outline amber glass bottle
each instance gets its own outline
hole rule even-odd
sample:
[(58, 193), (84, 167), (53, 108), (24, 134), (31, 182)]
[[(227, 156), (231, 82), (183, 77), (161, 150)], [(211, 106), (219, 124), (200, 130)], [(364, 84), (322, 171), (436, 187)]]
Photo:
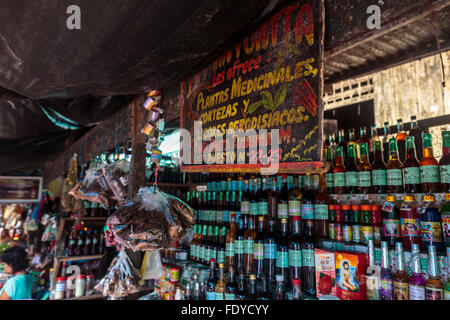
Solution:
[(372, 167), (369, 162), (368, 146), (368, 142), (364, 142), (359, 145), (360, 147), (360, 162), (358, 166), (358, 188), (360, 194), (367, 194), (371, 192), (371, 173)]
[(389, 141), (389, 160), (386, 165), (387, 187), (387, 193), (404, 193), (403, 180), (403, 166), (399, 158), (397, 146), (397, 142), (395, 138), (391, 138)]
[(345, 172), (345, 177), (347, 189), (347, 193), (354, 194), (358, 193), (358, 173), (356, 156), (355, 145), (349, 143), (348, 148), (348, 153), (347, 164)]
[[(351, 144), (354, 148), (355, 152), (356, 165), (359, 161), (358, 144), (356, 140), (355, 129), (351, 128), (353, 129), (349, 129), (349, 140), (347, 148), (348, 148)], [(349, 154), (348, 149), (347, 150), (347, 155)], [(347, 164), (348, 166), (348, 163)]]
[(436, 159), (434, 158), (433, 153), (432, 145), (431, 134), (425, 133), (422, 135), (423, 149), (423, 156), (420, 163), (420, 168), (422, 188), (422, 193), (434, 193), (439, 192), (439, 186), (440, 182), (439, 175), (439, 165)]
[(347, 193), (347, 189), (345, 179), (345, 169), (344, 160), (343, 147), (341, 146), (337, 146), (336, 149), (336, 159), (335, 166), (333, 170), (333, 193), (336, 194), (342, 194)]
[(367, 131), (366, 127), (361, 127), (360, 130), (360, 138), (358, 139), (357, 146), (357, 156), (359, 160), (361, 155), (361, 150), (360, 148), (362, 143), (367, 143), (367, 150), (369, 154), (370, 146), (370, 139), (367, 133)]
[(441, 192), (445, 192), (450, 193), (450, 131), (443, 131), (442, 134), (442, 142), (443, 148), (442, 153), (443, 155), (439, 162), (440, 169), (441, 191)]
[(248, 229), (245, 231), (244, 236), (244, 253), (243, 257), (244, 269), (246, 275), (248, 275), (252, 272), (253, 262), (253, 258), (254, 242), (256, 235), (255, 217), (257, 217), (253, 215), (250, 215)]
[(405, 193), (421, 193), (420, 172), (419, 161), (417, 161), (415, 144), (413, 135), (406, 137), (406, 160), (404, 163), (404, 173)]
[(377, 140), (379, 141), (375, 141), (374, 154), (374, 160), (372, 164), (372, 187), (373, 193), (381, 194), (386, 193), (387, 184), (386, 177), (386, 166), (383, 158), (382, 145), (381, 141)]
[(431, 245), (428, 247), (429, 251), (429, 277), (426, 283), (425, 290), (426, 300), (443, 300), (444, 298), (443, 285), (440, 279), (438, 271), (438, 265), (435, 246)]
[(394, 296), (394, 300), (409, 300), (409, 278), (406, 272), (405, 267), (405, 262), (403, 252), (402, 243), (397, 241), (396, 245), (397, 263), (397, 270), (393, 278)]
[(347, 143), (345, 139), (345, 131), (342, 129), (340, 129), (338, 133), (338, 141), (337, 146), (343, 147), (342, 148), (343, 154), (344, 166), (345, 166), (347, 158)]
[(382, 139), (384, 154), (384, 162), (387, 163), (389, 159), (389, 153), (385, 151), (389, 149), (389, 147), (390, 131), (389, 122), (384, 122), (383, 133), (383, 139)]
[(405, 139), (407, 135), (404, 129), (402, 119), (398, 119), (397, 122), (397, 133), (396, 137), (399, 153), (399, 157), (403, 164), (404, 163), (406, 159), (406, 143)]
[(422, 136), (423, 130), (418, 126), (417, 117), (415, 116), (411, 116), (411, 127), (408, 135), (414, 137), (417, 150), (417, 157), (419, 160), (422, 159)]

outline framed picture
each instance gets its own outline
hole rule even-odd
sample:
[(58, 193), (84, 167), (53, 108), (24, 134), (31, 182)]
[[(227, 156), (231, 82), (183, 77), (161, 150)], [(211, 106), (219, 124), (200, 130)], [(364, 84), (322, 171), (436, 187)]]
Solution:
[(43, 177), (33, 177), (11, 176), (0, 176), (0, 203), (26, 203), (39, 202), (41, 196), (43, 185)]

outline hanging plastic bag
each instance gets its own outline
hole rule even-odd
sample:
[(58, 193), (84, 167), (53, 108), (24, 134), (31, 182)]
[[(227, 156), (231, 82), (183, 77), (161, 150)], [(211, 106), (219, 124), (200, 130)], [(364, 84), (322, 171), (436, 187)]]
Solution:
[(146, 251), (143, 260), (141, 267), (141, 279), (144, 280), (155, 279), (159, 279), (164, 276), (164, 269), (163, 269), (159, 250), (155, 250), (151, 251)]

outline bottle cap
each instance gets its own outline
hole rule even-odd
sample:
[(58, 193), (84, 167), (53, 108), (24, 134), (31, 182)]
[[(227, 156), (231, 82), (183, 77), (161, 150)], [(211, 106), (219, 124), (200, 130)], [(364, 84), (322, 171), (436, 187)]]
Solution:
[(340, 204), (336, 204), (335, 203), (334, 208), (337, 212), (337, 210), (342, 210), (342, 206)]
[(92, 274), (88, 275), (87, 274), (87, 278), (91, 279), (94, 278), (94, 275)]
[(65, 281), (66, 279), (66, 277), (59, 277), (55, 280), (60, 281)]
[(402, 242), (396, 242), (396, 250), (399, 251), (403, 249)]
[(300, 285), (300, 279), (292, 279), (293, 286), (294, 285)]
[(342, 205), (342, 209), (345, 210), (350, 210), (351, 208), (351, 206), (349, 205)]
[(287, 219), (283, 218), (282, 220), (281, 218), (281, 223), (287, 223)]
[(284, 276), (281, 274), (277, 274), (276, 276), (276, 280), (277, 282), (281, 282), (284, 281)]
[(450, 201), (450, 193), (446, 193), (444, 197), (444, 198), (446, 201)]
[(211, 262), (215, 262), (215, 260), (216, 259), (212, 258), (209, 260), (211, 264)]
[(219, 263), (219, 268), (224, 268), (224, 263)]
[(264, 216), (259, 216), (258, 219), (258, 221), (264, 221)]
[(361, 210), (360, 209), (360, 205), (353, 205), (351, 206), (352, 210), (357, 211)]
[(250, 276), (250, 280), (256, 280), (256, 275), (252, 274)]
[(364, 211), (370, 211), (371, 209), (371, 205), (361, 205), (361, 210)]
[(335, 210), (335, 205), (331, 204), (329, 206), (329, 210)]
[(84, 279), (85, 277), (85, 275), (79, 275), (78, 274), (77, 279)]
[(429, 202), (431, 202), (435, 200), (434, 195), (424, 195), (424, 201)]
[(414, 202), (415, 199), (413, 195), (407, 195), (404, 197), (404, 201), (407, 202)]
[(377, 205), (372, 205), (371, 208), (372, 211), (377, 211), (381, 208)]

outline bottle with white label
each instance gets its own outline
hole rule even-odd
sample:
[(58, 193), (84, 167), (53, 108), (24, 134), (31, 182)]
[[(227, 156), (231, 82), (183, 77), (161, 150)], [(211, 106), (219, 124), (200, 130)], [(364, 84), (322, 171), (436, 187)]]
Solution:
[(409, 281), (410, 300), (425, 300), (425, 289), (426, 281), (422, 275), (420, 260), (420, 249), (418, 244), (412, 244), (412, 248), (411, 259), (413, 263), (412, 274)]
[(380, 274), (381, 270), (379, 266), (375, 264), (374, 240), (370, 239), (368, 242), (368, 266), (366, 272), (366, 291), (368, 300), (380, 300), (380, 295), (379, 291), (380, 285)]
[(444, 300), (443, 287), (439, 277), (438, 266), (437, 262), (436, 249), (435, 245), (428, 245), (429, 253), (429, 262), (430, 272), (428, 280), (426, 281), (425, 292), (426, 300)]

